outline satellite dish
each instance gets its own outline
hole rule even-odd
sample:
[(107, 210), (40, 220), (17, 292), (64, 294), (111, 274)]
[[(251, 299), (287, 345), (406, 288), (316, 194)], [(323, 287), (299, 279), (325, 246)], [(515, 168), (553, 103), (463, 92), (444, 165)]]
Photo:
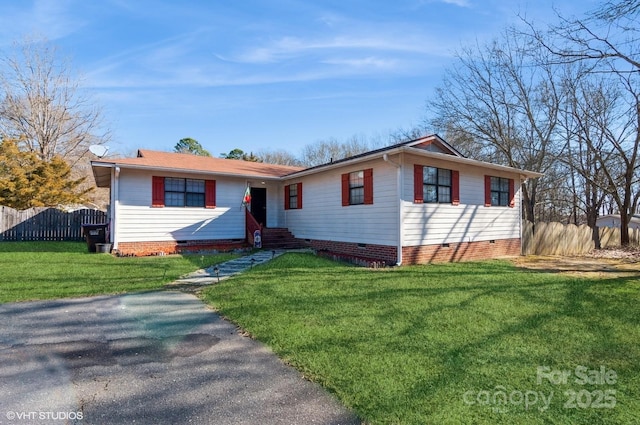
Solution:
[(90, 152), (95, 155), (99, 158), (101, 158), (105, 156), (109, 149), (110, 148), (100, 145), (92, 145), (88, 148)]

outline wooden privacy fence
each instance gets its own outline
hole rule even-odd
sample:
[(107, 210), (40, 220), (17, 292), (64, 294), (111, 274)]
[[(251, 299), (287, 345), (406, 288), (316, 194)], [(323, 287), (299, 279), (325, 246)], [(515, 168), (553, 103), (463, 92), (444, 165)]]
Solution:
[(8, 207), (0, 206), (0, 241), (81, 241), (85, 239), (82, 233), (82, 224), (99, 224), (107, 222), (107, 216), (104, 211), (88, 209), (82, 209), (70, 212), (66, 212), (55, 208), (33, 208), (21, 211)]
[[(593, 230), (585, 225), (578, 226), (571, 224), (564, 224), (556, 222), (544, 222), (536, 223), (535, 227), (529, 222), (523, 222), (523, 254), (528, 255), (580, 255), (588, 253), (596, 247), (592, 235)], [(620, 230), (616, 228), (603, 227), (598, 229), (602, 248), (620, 245)], [(640, 229), (629, 229), (631, 244), (640, 245)]]

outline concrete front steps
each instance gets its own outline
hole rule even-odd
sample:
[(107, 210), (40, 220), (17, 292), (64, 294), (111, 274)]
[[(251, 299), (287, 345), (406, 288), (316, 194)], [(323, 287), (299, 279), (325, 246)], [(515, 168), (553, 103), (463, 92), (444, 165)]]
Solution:
[(266, 249), (299, 249), (308, 247), (303, 241), (296, 239), (292, 233), (286, 228), (262, 228), (262, 247)]

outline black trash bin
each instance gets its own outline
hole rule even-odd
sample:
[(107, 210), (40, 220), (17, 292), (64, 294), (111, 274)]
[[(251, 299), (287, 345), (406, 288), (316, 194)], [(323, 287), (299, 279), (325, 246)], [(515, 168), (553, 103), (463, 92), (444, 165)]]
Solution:
[(101, 224), (83, 224), (82, 227), (83, 233), (85, 236), (89, 252), (96, 252), (96, 244), (102, 244), (106, 243), (106, 237), (107, 223)]

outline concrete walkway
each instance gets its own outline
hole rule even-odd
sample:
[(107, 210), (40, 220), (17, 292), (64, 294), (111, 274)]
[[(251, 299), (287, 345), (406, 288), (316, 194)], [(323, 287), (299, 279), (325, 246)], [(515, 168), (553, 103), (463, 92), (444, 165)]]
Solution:
[(257, 265), (263, 264), (289, 251), (281, 250), (265, 250), (260, 251), (213, 266), (205, 269), (201, 269), (189, 274), (183, 276), (166, 286), (167, 289), (175, 289), (186, 290), (187, 292), (196, 291), (205, 286), (213, 284), (248, 270)]

